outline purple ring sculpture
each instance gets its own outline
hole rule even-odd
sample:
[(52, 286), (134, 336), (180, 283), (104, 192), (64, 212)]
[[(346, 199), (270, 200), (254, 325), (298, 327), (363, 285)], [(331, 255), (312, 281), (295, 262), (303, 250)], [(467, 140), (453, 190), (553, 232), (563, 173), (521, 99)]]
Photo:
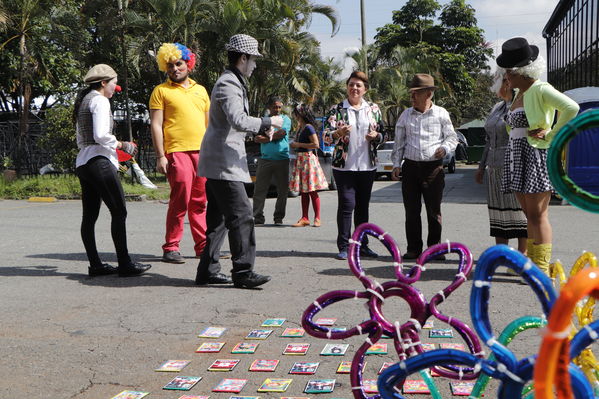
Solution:
[[(460, 320), (445, 315), (438, 310), (438, 306), (456, 289), (465, 282), (472, 269), (472, 256), (467, 247), (458, 243), (437, 244), (425, 250), (417, 260), (417, 264), (410, 269), (406, 275), (403, 271), (404, 267), (399, 249), (394, 239), (375, 224), (366, 223), (357, 227), (350, 241), (348, 257), (349, 268), (365, 287), (365, 291), (338, 290), (329, 292), (316, 299), (304, 312), (302, 319), (302, 326), (310, 335), (325, 339), (343, 339), (356, 335), (369, 335), (354, 355), (350, 375), (354, 397), (359, 399), (368, 398), (362, 387), (362, 367), (364, 363), (365, 351), (385, 334), (393, 339), (394, 346), (401, 360), (424, 352), (419, 337), (419, 333), (426, 320), (432, 316), (456, 329), (467, 344), (471, 353), (478, 358), (484, 357), (479, 340), (472, 329)], [(460, 259), (457, 275), (449, 286), (435, 294), (429, 303), (420, 291), (411, 285), (418, 280), (425, 269), (424, 265), (436, 257), (450, 252), (457, 253)], [(371, 318), (345, 331), (334, 331), (330, 328), (316, 324), (313, 320), (314, 316), (328, 306), (346, 299), (365, 299)], [(380, 240), (392, 256), (396, 280), (380, 283), (367, 277), (362, 267), (359, 255), (361, 242), (367, 234)], [(383, 313), (382, 306), (388, 297), (398, 297), (404, 299), (410, 307), (410, 318), (401, 325), (398, 321), (390, 322)], [(457, 379), (475, 379), (480, 371), (470, 367), (462, 367), (451, 365), (435, 368), (437, 373), (445, 377)], [(379, 394), (370, 398), (380, 398)]]

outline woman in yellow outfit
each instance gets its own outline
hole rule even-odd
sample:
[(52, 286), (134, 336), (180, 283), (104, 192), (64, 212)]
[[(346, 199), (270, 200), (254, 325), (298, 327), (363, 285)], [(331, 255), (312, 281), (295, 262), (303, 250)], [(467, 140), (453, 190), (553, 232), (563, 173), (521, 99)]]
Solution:
[[(497, 58), (497, 65), (506, 69), (506, 76), (510, 86), (518, 91), (506, 116), (506, 122), (511, 127), (509, 140), (505, 158), (502, 192), (514, 192), (527, 218), (528, 243), (527, 247), (528, 256), (547, 274), (552, 251), (552, 230), (548, 216), (548, 207), (553, 188), (548, 176), (547, 163), (547, 151), (555, 134), (570, 120), (577, 115), (579, 108), (575, 102), (555, 89), (548, 83), (539, 81), (539, 77), (545, 69), (545, 61), (539, 55), (538, 47), (531, 45), (523, 38), (513, 38), (502, 44), (502, 52)], [(554, 126), (555, 111), (558, 111), (558, 117)]]

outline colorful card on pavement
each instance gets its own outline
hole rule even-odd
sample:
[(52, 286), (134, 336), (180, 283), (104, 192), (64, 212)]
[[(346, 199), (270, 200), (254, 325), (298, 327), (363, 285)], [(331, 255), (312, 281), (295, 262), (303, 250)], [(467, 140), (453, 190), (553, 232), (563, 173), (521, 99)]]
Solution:
[(169, 390), (189, 390), (196, 384), (200, 381), (202, 377), (182, 376), (177, 376), (166, 385), (162, 389)]
[(456, 396), (469, 396), (472, 392), (475, 383), (474, 382), (462, 381), (457, 381), (453, 382), (450, 382), (450, 387), (453, 395)]
[(140, 399), (150, 394), (148, 393), (150, 392), (133, 391), (123, 391), (110, 399)]
[(198, 336), (200, 338), (218, 338), (222, 336), (227, 329), (228, 328), (220, 327), (214, 327), (210, 326), (212, 327), (208, 327), (201, 332)]
[(328, 393), (333, 392), (335, 384), (336, 379), (314, 379), (308, 381), (304, 390), (305, 393)]
[(271, 334), (273, 330), (265, 329), (254, 329), (250, 331), (246, 337), (246, 339), (250, 339), (263, 340), (267, 339), (270, 334)]
[(337, 318), (318, 318), (315, 323), (321, 326), (331, 326), (335, 324), (337, 320)]
[(254, 343), (240, 342), (235, 345), (231, 352), (233, 354), (251, 354), (255, 353), (256, 350), (259, 344), (260, 343)]
[[(339, 363), (339, 365), (336, 372), (339, 374), (349, 374), (351, 370), (352, 361), (344, 361)], [(366, 366), (367, 362), (363, 362), (362, 372), (363, 372)]]
[(423, 351), (428, 351), (435, 350), (436, 348), (436, 344), (430, 343), (421, 343)]
[(367, 380), (363, 380), (362, 384), (365, 393), (378, 393), (377, 380), (375, 379), (365, 379)]
[(189, 360), (168, 360), (159, 366), (155, 371), (160, 372), (176, 372), (180, 371), (185, 367), (192, 361)]
[(306, 331), (302, 328), (286, 328), (281, 335), (281, 337), (303, 337)]
[(323, 349), (320, 354), (324, 356), (344, 356), (349, 346), (349, 344), (339, 344), (327, 343)]
[(431, 329), (429, 332), (429, 338), (453, 338), (453, 333), (452, 329)]
[(212, 392), (223, 392), (238, 393), (241, 391), (248, 381), (247, 379), (222, 379), (217, 386), (213, 388)]
[(369, 347), (365, 354), (367, 355), (376, 354), (387, 354), (388, 352), (387, 350), (388, 344), (384, 343), (378, 343)]
[(224, 342), (204, 342), (197, 348), (195, 352), (198, 353), (215, 353), (220, 352), (220, 351), (225, 344)]
[(439, 346), (442, 349), (454, 349), (458, 350), (465, 351), (465, 345), (461, 343), (440, 343)]
[(423, 327), (421, 328), (426, 329), (430, 329), (434, 328), (434, 319), (427, 319)]
[(260, 325), (263, 327), (280, 327), (283, 325), (286, 320), (285, 318), (275, 318), (271, 319), (267, 319)]
[(423, 380), (405, 380), (403, 387), (403, 393), (406, 394), (410, 393), (413, 394), (429, 394), (430, 392), (429, 388)]
[(208, 371), (230, 371), (241, 361), (238, 359), (217, 359), (212, 363), (208, 369)]
[(319, 362), (295, 362), (291, 368), (289, 372), (289, 374), (315, 374), (319, 365)]
[(191, 395), (183, 395), (178, 398), (179, 399), (209, 399), (209, 396), (205, 396)]
[(290, 343), (288, 344), (287, 344), (284, 350), (283, 354), (288, 355), (305, 355), (309, 349), (310, 345), (309, 343)]
[(279, 362), (279, 360), (273, 359), (255, 359), (249, 368), (249, 371), (268, 372), (276, 371), (275, 370)]
[(258, 389), (258, 392), (285, 392), (293, 380), (289, 378), (267, 378)]

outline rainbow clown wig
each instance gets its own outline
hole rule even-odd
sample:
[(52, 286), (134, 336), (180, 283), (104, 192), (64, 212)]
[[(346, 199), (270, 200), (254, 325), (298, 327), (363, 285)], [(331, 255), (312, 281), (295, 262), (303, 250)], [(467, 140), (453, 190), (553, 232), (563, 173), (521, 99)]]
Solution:
[(183, 45), (179, 43), (163, 43), (159, 49), (157, 55), (157, 59), (159, 70), (163, 72), (167, 72), (167, 63), (176, 61), (182, 58), (186, 63), (190, 71), (195, 67), (196, 60), (196, 56), (190, 49)]

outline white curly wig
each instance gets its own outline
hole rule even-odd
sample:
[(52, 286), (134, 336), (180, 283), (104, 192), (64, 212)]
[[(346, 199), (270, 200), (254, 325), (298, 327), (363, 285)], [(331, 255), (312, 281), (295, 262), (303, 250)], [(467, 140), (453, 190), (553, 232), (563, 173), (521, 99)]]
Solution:
[(501, 89), (505, 75), (506, 71), (504, 68), (498, 67), (497, 68), (497, 69), (493, 76), (493, 82), (489, 89), (495, 94), (498, 95)]
[(527, 65), (522, 67), (508, 68), (514, 73), (521, 76), (536, 80), (540, 78), (542, 74), (546, 71), (546, 62), (544, 58), (539, 55), (536, 60)]

